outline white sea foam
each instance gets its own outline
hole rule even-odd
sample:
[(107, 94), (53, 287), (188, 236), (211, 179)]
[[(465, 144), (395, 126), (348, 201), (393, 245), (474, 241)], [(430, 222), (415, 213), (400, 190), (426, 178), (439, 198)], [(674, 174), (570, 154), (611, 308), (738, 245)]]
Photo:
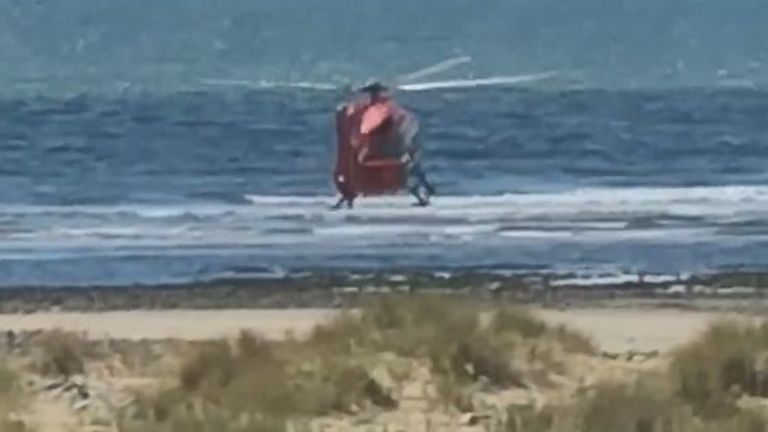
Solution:
[(552, 193), (481, 196), (437, 196), (429, 208), (413, 207), (410, 197), (398, 196), (359, 199), (355, 209), (331, 211), (332, 196), (246, 196), (242, 204), (205, 203), (103, 206), (0, 206), (0, 250), (78, 246), (114, 248), (151, 245), (168, 248), (209, 247), (259, 247), (269, 245), (322, 245), (329, 248), (346, 244), (414, 244), (437, 245), (456, 241), (484, 243), (531, 241), (584, 243), (637, 242), (685, 243), (701, 241), (717, 241), (742, 235), (736, 228), (747, 226), (749, 239), (768, 236), (768, 223), (764, 228), (759, 221), (768, 220), (768, 186), (725, 186), (721, 187), (608, 189), (583, 189)]

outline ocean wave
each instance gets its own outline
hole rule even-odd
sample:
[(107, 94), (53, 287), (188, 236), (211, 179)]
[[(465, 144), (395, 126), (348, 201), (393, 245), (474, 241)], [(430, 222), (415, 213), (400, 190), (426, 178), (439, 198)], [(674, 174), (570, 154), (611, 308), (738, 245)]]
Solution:
[(704, 218), (712, 216), (721, 217), (724, 222), (740, 214), (754, 214), (768, 211), (768, 186), (736, 186), (683, 187), (665, 188), (650, 187), (610, 188), (583, 188), (547, 193), (510, 193), (494, 195), (455, 195), (435, 197), (433, 205), (428, 207), (413, 207), (412, 199), (405, 195), (365, 198), (358, 200), (356, 208), (349, 211), (331, 211), (330, 206), (334, 200), (332, 196), (291, 196), (245, 195), (242, 204), (225, 204), (213, 202), (197, 203), (96, 205), (37, 206), (33, 205), (0, 205), (0, 216), (54, 216), (63, 215), (68, 217), (105, 215), (154, 219), (173, 219), (186, 216), (201, 218), (246, 215), (254, 217), (276, 217), (293, 218), (306, 221), (316, 215), (325, 218), (349, 218), (353, 221), (363, 221), (367, 218), (400, 218), (404, 220), (417, 220), (425, 218), (451, 218), (456, 221), (475, 220), (478, 216), (503, 215), (522, 217), (542, 216), (545, 221), (558, 216), (577, 216), (618, 215), (630, 220), (634, 217), (649, 213), (682, 218)]
[(759, 221), (768, 217), (768, 186), (723, 186), (717, 187), (667, 188), (590, 188), (540, 194), (505, 194), (489, 196), (439, 196), (426, 208), (413, 207), (410, 196), (398, 196), (361, 199), (354, 210), (331, 211), (332, 197), (310, 196), (245, 196), (243, 204), (193, 203), (104, 206), (0, 206), (0, 237), (6, 247), (46, 248), (55, 245), (61, 247), (113, 247), (150, 246), (165, 248), (288, 245), (324, 245), (341, 249), (346, 245), (374, 244), (381, 245), (415, 244), (432, 245), (459, 240), (481, 244), (524, 240), (581, 242), (585, 244), (624, 241), (690, 242), (743, 236), (764, 237), (768, 232)]

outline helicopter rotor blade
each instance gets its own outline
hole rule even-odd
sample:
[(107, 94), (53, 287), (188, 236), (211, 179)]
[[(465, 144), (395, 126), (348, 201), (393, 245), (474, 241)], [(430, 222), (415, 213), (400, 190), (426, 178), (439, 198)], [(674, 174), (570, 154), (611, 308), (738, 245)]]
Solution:
[(435, 64), (404, 75), (399, 76), (395, 80), (396, 83), (405, 82), (420, 79), (448, 70), (457, 66), (471, 61), (471, 57), (467, 56), (461, 56), (444, 60)]
[(310, 82), (297, 82), (293, 83), (283, 82), (257, 81), (228, 79), (205, 79), (201, 81), (203, 85), (219, 86), (243, 87), (253, 89), (278, 88), (311, 89), (309, 90), (326, 90), (328, 91), (341, 89), (341, 86), (332, 83)]
[(500, 86), (513, 85), (543, 80), (555, 76), (556, 72), (552, 71), (543, 73), (511, 76), (503, 76), (475, 79), (438, 81), (417, 83), (411, 83), (398, 85), (397, 88), (402, 91), (421, 91), (443, 89), (450, 89), (471, 88), (485, 86)]

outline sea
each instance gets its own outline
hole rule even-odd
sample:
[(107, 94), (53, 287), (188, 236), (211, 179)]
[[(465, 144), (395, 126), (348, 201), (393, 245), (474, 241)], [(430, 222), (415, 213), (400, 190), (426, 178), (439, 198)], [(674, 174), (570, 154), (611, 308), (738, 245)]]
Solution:
[[(0, 108), (0, 287), (156, 284), (282, 276), (317, 271), (450, 271), (645, 273), (677, 274), (740, 269), (768, 269), (768, 98), (763, 18), (768, 15), (765, 2), (743, 0), (738, 8), (725, 1), (573, 2), (427, 0), (386, 2), (241, 0), (168, 2), (74, 0), (70, 2), (0, 0)], [(358, 80), (375, 75), (386, 78), (456, 55), (472, 56), (474, 64), (446, 79), (557, 71), (562, 79), (550, 85), (451, 88), (395, 93), (397, 100), (422, 120), (425, 170), (438, 191), (429, 208), (414, 207), (408, 195), (361, 198), (354, 209), (333, 211), (334, 111), (345, 92), (312, 83)], [(206, 86), (213, 80), (250, 80), (247, 86)]]
[(338, 102), (333, 91), (280, 88), (227, 93), (207, 92), (181, 93), (161, 97), (113, 98), (82, 96), (66, 99), (12, 99), (0, 101), (0, 285), (25, 285), (167, 283), (321, 269), (459, 269), (687, 272), (768, 264), (768, 125), (768, 93), (750, 90), (625, 91), (576, 90), (466, 89), (404, 94), (398, 99), (421, 118), (424, 136), (424, 167), (438, 192), (429, 208), (417, 208), (409, 196), (362, 198), (352, 210), (330, 211), (336, 195), (331, 182), (334, 153), (333, 109)]

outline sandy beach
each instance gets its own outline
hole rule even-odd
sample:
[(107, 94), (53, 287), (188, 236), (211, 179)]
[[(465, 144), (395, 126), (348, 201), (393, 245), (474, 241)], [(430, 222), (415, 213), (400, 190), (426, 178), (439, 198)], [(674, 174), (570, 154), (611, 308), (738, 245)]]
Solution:
[[(170, 339), (201, 340), (235, 336), (242, 330), (250, 330), (269, 338), (281, 338), (288, 332), (301, 336), (318, 324), (335, 316), (339, 311), (331, 309), (293, 309), (275, 310), (253, 309), (189, 310), (178, 309), (174, 310), (145, 310), (77, 313), (69, 312), (39, 312), (28, 314), (0, 314), (0, 329), (19, 331), (45, 330), (60, 329), (84, 334), (93, 339)], [(590, 335), (601, 348), (608, 351), (645, 350), (666, 351), (694, 337), (710, 323), (720, 318), (739, 316), (720, 312), (665, 309), (594, 308), (576, 309), (548, 309), (538, 308), (533, 311), (548, 323), (565, 325)]]
[[(489, 424), (505, 417), (495, 411), (489, 413), (488, 403), (521, 410), (544, 405), (560, 410), (582, 389), (600, 389), (601, 383), (627, 383), (639, 378), (652, 383), (656, 374), (670, 374), (669, 363), (683, 352), (676, 349), (699, 339), (711, 323), (728, 318), (746, 322), (759, 320), (768, 306), (761, 293), (719, 292), (715, 288), (737, 286), (753, 277), (724, 275), (695, 282), (712, 289), (682, 296), (675, 290), (677, 281), (613, 282), (603, 286), (555, 285), (547, 292), (540, 291), (541, 281), (521, 277), (460, 275), (445, 279), (428, 276), (390, 279), (375, 275), (361, 280), (350, 277), (311, 277), (281, 281), (234, 281), (186, 286), (11, 289), (0, 293), (0, 348), (21, 392), (0, 394), (8, 402), (0, 417), (15, 418), (41, 432), (90, 430), (102, 432), (145, 431), (155, 420), (140, 420), (133, 430), (123, 417), (140, 406), (144, 393), (158, 397), (168, 390), (177, 391), (186, 367), (194, 367), (205, 346), (240, 345), (243, 331), (263, 337), (272, 349), (285, 352), (283, 372), (324, 367), (314, 359), (346, 363), (355, 371), (354, 362), (366, 359), (363, 373), (397, 400), (396, 408), (368, 407), (358, 414), (324, 409), (325, 416), (312, 414), (312, 424), (332, 432), (357, 431), (368, 421), (384, 430), (395, 426), (408, 430), (426, 430), (410, 421), (440, 423), (434, 430), (474, 431), (459, 406), (444, 407), (445, 399), (433, 390), (445, 376), (421, 354), (396, 354), (398, 344), (420, 334), (430, 335), (417, 346), (471, 346), (498, 351), (489, 365), (504, 370), (503, 356), (527, 384), (511, 384), (504, 379), (488, 388), (468, 381), (455, 390), (472, 394), (471, 410)], [(406, 327), (388, 334), (383, 328), (361, 326), (357, 341), (344, 331), (314, 346), (311, 331), (349, 309), (362, 317), (367, 309), (388, 297), (399, 303), (384, 313)], [(452, 317), (472, 309), (482, 323), (493, 319), (493, 311), (510, 306), (531, 318), (515, 318), (506, 325), (514, 335), (485, 335), (458, 332)], [(246, 379), (259, 371), (259, 363), (244, 359), (227, 364), (237, 352), (216, 354), (218, 360), (205, 367), (227, 370), (235, 364), (252, 365), (239, 372)], [(388, 336), (386, 349), (373, 342), (365, 355), (344, 353), (344, 346), (362, 344)], [(451, 297), (463, 306), (453, 311), (450, 300), (432, 309), (419, 302), (428, 298), (440, 302)], [(286, 386), (293, 378), (285, 377), (286, 382), (267, 384), (257, 380), (252, 385)], [(666, 385), (662, 398), (673, 398), (674, 384)], [(294, 354), (294, 343), (306, 344), (304, 354)], [(410, 308), (416, 318), (403, 319), (400, 313)], [(393, 383), (390, 373), (412, 378)], [(196, 393), (183, 390), (184, 397), (194, 401)], [(350, 390), (345, 384), (335, 390), (346, 395)], [(324, 349), (330, 343), (338, 352)], [(316, 373), (336, 373), (334, 368)], [(505, 345), (508, 336), (517, 342)], [(442, 356), (457, 355), (449, 349)], [(255, 397), (249, 386), (245, 394)]]
[[(15, 336), (3, 335), (0, 347), (21, 392), (0, 395), (8, 401), (0, 417), (18, 420), (40, 432), (89, 430), (102, 432), (143, 431), (156, 420), (138, 418), (135, 429), (127, 429), (126, 415), (135, 415), (146, 395), (158, 396), (184, 382), (185, 372), (201, 366), (209, 371), (237, 369), (244, 379), (256, 379), (243, 390), (249, 399), (258, 396), (251, 386), (273, 385), (276, 392), (291, 379), (286, 371), (313, 370), (324, 375), (340, 369), (322, 369), (325, 361), (350, 362), (348, 368), (365, 358), (364, 376), (396, 401), (383, 410), (369, 405), (362, 412), (325, 410), (329, 416), (311, 414), (313, 426), (332, 432), (363, 431), (367, 421), (384, 431), (393, 426), (425, 432), (424, 423), (434, 424), (434, 430), (476, 431), (464, 411), (444, 405), (443, 395), (435, 390), (440, 384), (442, 369), (436, 369), (420, 354), (398, 353), (394, 347), (427, 333), (428, 337), (418, 343), (449, 357), (457, 353), (443, 346), (478, 344), (480, 357), (465, 359), (484, 368), (495, 364), (488, 372), (498, 383), (490, 387), (469, 381), (454, 390), (468, 393), (472, 412), (488, 424), (505, 418), (487, 404), (523, 410), (545, 405), (559, 410), (586, 388), (600, 391), (602, 383), (628, 383), (635, 379), (652, 380), (659, 374), (669, 374), (668, 365), (681, 352), (674, 349), (699, 338), (711, 323), (725, 318), (746, 321), (757, 320), (758, 316), (723, 307), (726, 303), (695, 309), (650, 302), (595, 302), (577, 307), (532, 305), (512, 309), (523, 315), (506, 322), (507, 333), (462, 333), (453, 320), (471, 309), (482, 323), (502, 304), (488, 303), (476, 310), (478, 303), (459, 301), (460, 309), (452, 309), (450, 301), (433, 310), (418, 303), (426, 297), (398, 295), (395, 308), (381, 309), (404, 328), (387, 333), (386, 329), (361, 325), (359, 333), (326, 333), (325, 340), (309, 333), (315, 326), (332, 321), (344, 309), (328, 307), (286, 308), (198, 308), (182, 304), (175, 308), (94, 311), (42, 310), (26, 313), (0, 313), (0, 332), (12, 331)], [(216, 353), (214, 362), (195, 363), (205, 353), (204, 346), (219, 347), (225, 338), (244, 348), (242, 330), (265, 337), (272, 350), (282, 350), (286, 367), (269, 373), (283, 373), (285, 381), (260, 382), (258, 360), (238, 357), (237, 351)], [(484, 343), (501, 350), (492, 357), (507, 356), (511, 363), (483, 363)], [(348, 343), (366, 345), (368, 339), (386, 341), (392, 350), (369, 344), (367, 354), (345, 350)], [(493, 371), (506, 370), (524, 380), (514, 385)], [(370, 311), (370, 304), (353, 309), (361, 318)], [(662, 397), (671, 399), (675, 384), (668, 384)], [(353, 387), (340, 383), (336, 391), (346, 395)], [(195, 394), (182, 389), (185, 398), (195, 399)], [(504, 345), (510, 335), (516, 343)], [(289, 333), (300, 339), (286, 341)], [(415, 314), (403, 319), (402, 312)]]
[(92, 339), (128, 339), (132, 340), (157, 339), (205, 340), (236, 335), (241, 330), (251, 330), (269, 338), (281, 338), (288, 330), (299, 335), (309, 330), (315, 325), (333, 316), (337, 312), (329, 309), (262, 310), (253, 309), (227, 309), (223, 310), (177, 310), (90, 312), (77, 313), (63, 312), (39, 312), (28, 314), (0, 314), (0, 328), (7, 330), (22, 331), (57, 329), (85, 334)]

